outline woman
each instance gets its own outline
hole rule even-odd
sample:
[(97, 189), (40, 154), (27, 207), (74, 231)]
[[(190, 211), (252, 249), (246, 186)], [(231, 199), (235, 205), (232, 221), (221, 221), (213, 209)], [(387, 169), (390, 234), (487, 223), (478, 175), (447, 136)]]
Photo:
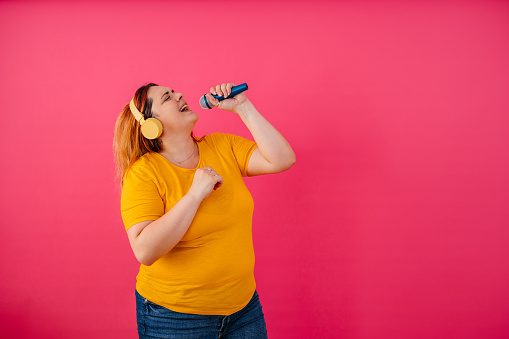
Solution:
[[(283, 172), (295, 164), (295, 155), (287, 141), (256, 109), (243, 92), (220, 102), (209, 93), (206, 98), (216, 107), (238, 114), (250, 131), (256, 143), (234, 135), (215, 133), (198, 139), (194, 137), (192, 131), (199, 117), (187, 103), (182, 94), (171, 89), (151, 83), (138, 89), (130, 105), (126, 105), (117, 120), (114, 141), (114, 149), (119, 177), (122, 185), (121, 211), (129, 242), (136, 257), (141, 264), (136, 285), (137, 316), (139, 337), (184, 338), (266, 338), (266, 327), (261, 305), (255, 289), (252, 232), (253, 200), (241, 177)], [(212, 94), (226, 97), (231, 93), (232, 83), (224, 83), (209, 89)], [(156, 133), (150, 136), (145, 127), (156, 121), (149, 118), (156, 118), (160, 123)]]

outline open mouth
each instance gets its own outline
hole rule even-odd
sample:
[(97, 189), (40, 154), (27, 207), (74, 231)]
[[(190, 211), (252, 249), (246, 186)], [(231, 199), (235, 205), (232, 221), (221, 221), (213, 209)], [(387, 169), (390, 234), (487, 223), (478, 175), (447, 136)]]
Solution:
[(180, 108), (180, 112), (184, 112), (189, 110), (189, 108), (187, 104), (186, 104)]

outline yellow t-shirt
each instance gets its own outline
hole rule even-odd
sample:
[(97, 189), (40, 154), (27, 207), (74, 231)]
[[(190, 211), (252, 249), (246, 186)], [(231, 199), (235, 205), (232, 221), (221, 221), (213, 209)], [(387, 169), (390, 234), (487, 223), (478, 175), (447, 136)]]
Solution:
[[(202, 201), (188, 230), (178, 244), (169, 252), (150, 266), (141, 265), (137, 278), (136, 289), (144, 297), (153, 302), (176, 312), (209, 315), (229, 315), (242, 309), (249, 301), (254, 293), (256, 286), (254, 276), (254, 254), (252, 236), (252, 228), (253, 200), (241, 177), (246, 176), (248, 160), (256, 147), (254, 142), (234, 135), (215, 133), (204, 137), (198, 142), (199, 156), (198, 168), (210, 166), (223, 178), (223, 185)], [(170, 210), (190, 189), (196, 169), (186, 169), (175, 166), (158, 153), (153, 152), (142, 155), (125, 174), (121, 198), (121, 213), (126, 230), (139, 222), (157, 219)]]

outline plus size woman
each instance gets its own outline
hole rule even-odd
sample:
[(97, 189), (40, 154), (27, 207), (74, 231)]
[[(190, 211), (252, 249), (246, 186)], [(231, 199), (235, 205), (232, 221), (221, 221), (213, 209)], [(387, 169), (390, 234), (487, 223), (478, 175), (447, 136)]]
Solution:
[[(140, 264), (135, 293), (139, 338), (267, 338), (265, 321), (254, 278), (254, 255), (252, 235), (253, 200), (242, 177), (276, 173), (288, 170), (295, 162), (295, 154), (287, 141), (256, 109), (244, 92), (221, 102), (207, 94), (208, 101), (217, 108), (237, 114), (252, 134), (254, 142), (232, 134), (216, 133), (197, 138), (192, 133), (199, 116), (182, 96), (172, 88), (151, 83), (137, 89), (130, 104), (126, 105), (117, 120), (114, 139), (114, 151), (118, 175), (122, 185), (121, 202), (121, 214), (131, 247)], [(231, 93), (233, 83), (224, 83), (210, 88), (211, 94), (226, 97)], [(149, 125), (154, 126), (156, 133), (147, 132)]]

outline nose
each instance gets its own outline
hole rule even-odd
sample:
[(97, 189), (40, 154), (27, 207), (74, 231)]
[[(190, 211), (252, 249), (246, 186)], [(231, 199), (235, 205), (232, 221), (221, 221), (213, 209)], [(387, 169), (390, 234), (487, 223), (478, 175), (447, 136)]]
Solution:
[(179, 101), (183, 98), (183, 94), (181, 93), (176, 93), (177, 101)]

